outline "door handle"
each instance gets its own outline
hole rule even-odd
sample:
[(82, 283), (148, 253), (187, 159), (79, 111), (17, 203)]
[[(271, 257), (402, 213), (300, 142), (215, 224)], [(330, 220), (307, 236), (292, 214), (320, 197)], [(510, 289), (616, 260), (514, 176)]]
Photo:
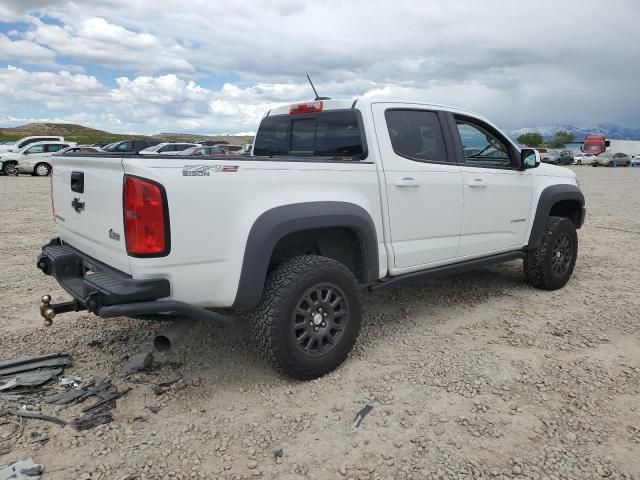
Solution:
[(415, 188), (420, 186), (419, 182), (414, 178), (412, 177), (406, 177), (399, 180), (395, 180), (394, 183), (395, 186), (401, 188), (411, 187)]
[(485, 180), (481, 178), (475, 178), (471, 180), (470, 180), (468, 184), (470, 188), (486, 188), (487, 184)]

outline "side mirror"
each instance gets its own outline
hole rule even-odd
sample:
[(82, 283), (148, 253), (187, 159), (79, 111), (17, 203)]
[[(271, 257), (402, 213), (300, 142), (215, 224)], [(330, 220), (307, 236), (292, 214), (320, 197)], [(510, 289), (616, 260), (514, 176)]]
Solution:
[(541, 161), (540, 155), (538, 151), (534, 149), (530, 149), (526, 148), (521, 150), (521, 163), (523, 170), (526, 169), (536, 168), (540, 165)]

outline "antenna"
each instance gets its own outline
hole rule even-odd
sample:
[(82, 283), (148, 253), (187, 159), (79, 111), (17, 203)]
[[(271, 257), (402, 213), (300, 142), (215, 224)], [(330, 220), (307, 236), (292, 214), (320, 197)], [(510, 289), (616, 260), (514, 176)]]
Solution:
[(320, 100), (328, 100), (331, 98), (329, 97), (322, 97), (318, 96), (318, 94), (315, 88), (309, 75), (310, 74), (306, 74), (307, 78), (314, 92), (315, 96), (315, 101)]

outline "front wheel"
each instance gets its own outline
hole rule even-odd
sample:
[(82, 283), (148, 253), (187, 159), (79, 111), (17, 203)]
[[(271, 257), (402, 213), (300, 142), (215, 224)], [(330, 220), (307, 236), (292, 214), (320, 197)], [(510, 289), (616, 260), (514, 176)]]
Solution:
[(274, 269), (268, 276), (260, 304), (249, 316), (255, 340), (260, 350), (277, 370), (293, 378), (307, 380), (318, 378), (334, 370), (345, 360), (356, 341), (361, 326), (361, 310), (356, 279), (351, 271), (338, 261), (315, 255), (304, 255), (289, 259)]
[(571, 220), (560, 217), (550, 216), (546, 223), (543, 236), (538, 245), (527, 253), (524, 260), (524, 271), (528, 281), (533, 287), (549, 290), (555, 290), (563, 287), (571, 277), (576, 263), (578, 248), (578, 239), (575, 226)]
[(48, 165), (44, 163), (39, 163), (41, 164), (37, 164), (34, 170), (35, 175), (40, 176), (48, 176), (51, 172), (51, 167)]
[(582, 165), (582, 161), (581, 160), (577, 160), (576, 164), (578, 165)]
[(7, 175), (17, 175), (17, 163), (15, 162), (5, 162), (3, 166), (4, 173)]

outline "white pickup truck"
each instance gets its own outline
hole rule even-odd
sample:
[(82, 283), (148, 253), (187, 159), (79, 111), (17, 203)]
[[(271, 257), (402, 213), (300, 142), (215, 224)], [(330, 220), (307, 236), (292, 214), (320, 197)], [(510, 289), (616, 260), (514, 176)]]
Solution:
[(36, 265), (46, 274), (53, 275), (74, 299), (54, 306), (47, 295), (40, 310), (47, 320), (64, 311), (87, 309), (103, 318), (169, 312), (214, 321), (228, 321), (224, 308), (250, 323), (260, 349), (281, 372), (299, 379), (317, 378), (335, 368), (346, 358), (358, 336), (361, 320), (359, 288), (382, 288), (411, 278), (457, 272), (515, 259), (524, 259), (525, 278), (535, 287), (551, 290), (564, 286), (574, 270), (578, 246), (577, 232), (585, 218), (585, 201), (572, 170), (542, 163), (536, 150), (521, 150), (491, 122), (466, 110), (416, 102), (322, 100), (277, 108), (267, 113), (259, 125), (252, 156), (191, 157), (102, 154), (58, 156), (52, 176), (52, 196), (59, 237), (45, 245)]

